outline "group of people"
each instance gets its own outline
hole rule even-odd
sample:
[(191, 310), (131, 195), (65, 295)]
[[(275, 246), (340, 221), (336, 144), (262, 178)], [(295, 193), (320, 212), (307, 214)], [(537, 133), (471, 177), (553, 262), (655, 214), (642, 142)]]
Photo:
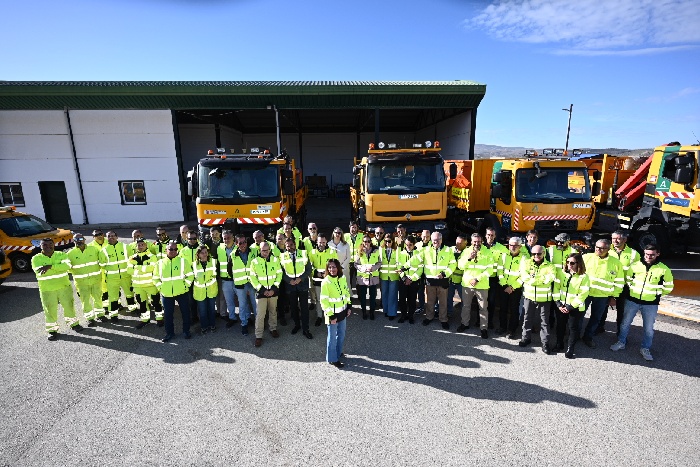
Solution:
[[(542, 349), (548, 355), (561, 351), (573, 359), (577, 340), (595, 348), (594, 335), (603, 332), (608, 307), (616, 307), (618, 341), (610, 348), (615, 351), (624, 349), (632, 320), (641, 311), (645, 331), (640, 354), (650, 361), (654, 324), (660, 297), (671, 292), (674, 283), (670, 269), (659, 261), (659, 247), (647, 245), (642, 256), (626, 244), (626, 232), (618, 231), (596, 242), (594, 253), (580, 254), (571, 244), (568, 234), (558, 234), (550, 247), (540, 246), (537, 231), (529, 231), (524, 240), (514, 235), (504, 245), (496, 241), (496, 232), (489, 228), (484, 235), (457, 236), (454, 246), (444, 245), (441, 233), (424, 230), (419, 238), (408, 234), (401, 224), (392, 235), (379, 226), (372, 235), (360, 232), (357, 223), (351, 222), (347, 233), (337, 226), (330, 235), (319, 232), (315, 223), (309, 223), (304, 237), (288, 215), (273, 241), (266, 240), (262, 231), (254, 231), (251, 245), (245, 236), (213, 226), (206, 241), (201, 241), (197, 232), (182, 225), (178, 238), (172, 241), (162, 227), (156, 228), (156, 242), (146, 240), (139, 229), (132, 232), (132, 243), (121, 243), (114, 231), (95, 230), (89, 245), (82, 234), (74, 234), (75, 247), (66, 253), (55, 251), (51, 239), (41, 240), (41, 252), (33, 257), (32, 265), (37, 276), (49, 340), (58, 338), (57, 304), (62, 305), (66, 322), (75, 332), (83, 329), (76, 315), (69, 272), (73, 277), (88, 327), (99, 321), (118, 321), (120, 312), (139, 312), (138, 330), (152, 321), (165, 328), (163, 343), (175, 338), (174, 313), (176, 302), (181, 312), (184, 338), (191, 338), (191, 322), (199, 321), (202, 335), (216, 330), (217, 314), (231, 327), (240, 322), (241, 334), (248, 335), (248, 326), (254, 324), (254, 347), (261, 347), (266, 324), (273, 339), (279, 337), (278, 324), (286, 326), (286, 314), (290, 312), (294, 325), (291, 332), (312, 339), (309, 314), (316, 311), (315, 326), (327, 325), (326, 361), (341, 369), (347, 318), (351, 315), (352, 290), (357, 291), (362, 319), (376, 320), (378, 290), (381, 294), (381, 307), (386, 319), (414, 325), (416, 314), (424, 313), (423, 326), (429, 326), (436, 318), (443, 329), (450, 330), (449, 315), (455, 311), (455, 292), (461, 300), (461, 320), (456, 332), (465, 332), (476, 321), (482, 338), (486, 339), (498, 316), (497, 334), (519, 340), (520, 347), (530, 346), (533, 332), (539, 332)], [(581, 337), (580, 328), (587, 309), (591, 315)], [(120, 293), (126, 298), (126, 308), (120, 305)]]

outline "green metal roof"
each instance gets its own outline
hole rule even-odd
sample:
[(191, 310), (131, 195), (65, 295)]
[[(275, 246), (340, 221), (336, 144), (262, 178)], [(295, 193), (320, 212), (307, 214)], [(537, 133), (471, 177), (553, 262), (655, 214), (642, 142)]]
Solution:
[(274, 105), (281, 109), (320, 109), (341, 108), (356, 109), (391, 108), (396, 109), (437, 108), (477, 108), (486, 93), (486, 85), (470, 81), (457, 80), (453, 81), (188, 81), (184, 82), (170, 81), (113, 81), (36, 82), (0, 81), (0, 110), (78, 109), (263, 109), (270, 105)]

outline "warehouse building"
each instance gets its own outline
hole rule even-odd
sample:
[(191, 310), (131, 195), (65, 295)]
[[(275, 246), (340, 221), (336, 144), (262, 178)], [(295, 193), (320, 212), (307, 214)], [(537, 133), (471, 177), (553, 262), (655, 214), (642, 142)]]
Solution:
[(0, 82), (0, 191), (3, 203), (59, 224), (143, 222), (192, 220), (186, 190), (186, 174), (210, 149), (221, 148), (238, 153), (254, 147), (269, 148), (274, 154), (283, 149), (296, 160), (298, 167), (331, 195), (351, 183), (354, 158), (363, 155), (371, 141), (395, 142), (405, 148), (416, 142), (439, 140), (446, 159), (472, 159), (474, 150), (477, 108), (485, 94), (486, 85), (461, 80), (418, 82), (9, 82)]

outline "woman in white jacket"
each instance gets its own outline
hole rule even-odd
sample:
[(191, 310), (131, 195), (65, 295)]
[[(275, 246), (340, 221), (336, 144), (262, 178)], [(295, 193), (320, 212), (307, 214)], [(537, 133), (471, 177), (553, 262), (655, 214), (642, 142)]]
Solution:
[(349, 245), (344, 238), (342, 228), (334, 227), (332, 238), (328, 241), (328, 247), (336, 252), (339, 261), (342, 268), (343, 274), (347, 281), (349, 290), (352, 290), (352, 285), (350, 282), (350, 270), (351, 250)]

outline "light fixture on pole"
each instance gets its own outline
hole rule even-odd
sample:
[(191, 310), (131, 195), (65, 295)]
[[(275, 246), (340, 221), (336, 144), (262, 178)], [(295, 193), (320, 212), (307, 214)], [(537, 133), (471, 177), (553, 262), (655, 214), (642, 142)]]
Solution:
[(566, 142), (565, 150), (565, 154), (568, 158), (568, 151), (569, 139), (571, 123), (571, 118), (573, 106), (573, 104), (570, 104), (570, 106), (568, 109), (564, 108), (561, 110), (567, 111), (569, 114), (567, 131)]

